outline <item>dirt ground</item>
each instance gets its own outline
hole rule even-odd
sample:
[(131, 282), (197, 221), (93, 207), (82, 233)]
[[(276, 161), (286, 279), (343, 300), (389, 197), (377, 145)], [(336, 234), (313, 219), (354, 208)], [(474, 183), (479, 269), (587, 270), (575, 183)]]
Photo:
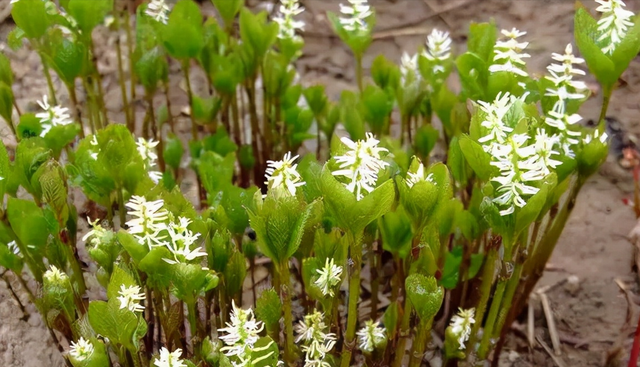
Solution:
[[(526, 341), (526, 324), (514, 324), (514, 332), (501, 357), (501, 366), (626, 366), (634, 328), (638, 317), (635, 306), (631, 307), (631, 322), (627, 321), (628, 303), (618, 284), (628, 288), (631, 302), (637, 286), (637, 278), (632, 269), (632, 246), (626, 236), (635, 224), (633, 211), (622, 200), (630, 197), (633, 183), (630, 172), (621, 169), (612, 158), (583, 188), (576, 207), (539, 286), (548, 288), (545, 293), (552, 310), (560, 339), (559, 356), (554, 355), (546, 321), (541, 309), (539, 297), (532, 299), (535, 319), (535, 333), (541, 342), (536, 342), (530, 347)], [(550, 52), (562, 52), (566, 44), (572, 41), (574, 1), (567, 0), (372, 0), (378, 15), (376, 38), (364, 60), (365, 67), (380, 53), (399, 62), (402, 52), (415, 53), (424, 43), (427, 35), (434, 27), (451, 32), (458, 53), (463, 52), (463, 43), (470, 22), (495, 20), (500, 28), (517, 28), (528, 32), (526, 40), (531, 42), (529, 72), (540, 75), (551, 61)], [(306, 28), (305, 37), (305, 55), (297, 62), (302, 84), (326, 83), (330, 98), (337, 98), (341, 90), (353, 84), (352, 59), (348, 51), (332, 33), (326, 19), (325, 10), (338, 10), (338, 1), (304, 0)], [(34, 309), (28, 310), (33, 314), (25, 320), (4, 284), (0, 285), (0, 366), (63, 366), (62, 360)], [(41, 66), (36, 54), (24, 49), (15, 53), (8, 51), (16, 71), (16, 84), (14, 88), (18, 103), (23, 110), (34, 110), (36, 101), (47, 91)], [(634, 60), (623, 77), (625, 83), (615, 92), (608, 114), (617, 118), (630, 133), (640, 135), (640, 121), (636, 117), (640, 108), (639, 82), (640, 78), (640, 60)], [(107, 106), (114, 121), (122, 121), (120, 92), (115, 77), (117, 65), (113, 48), (114, 38), (102, 30), (97, 30), (94, 37), (107, 94)], [(584, 106), (581, 113), (585, 120), (597, 117), (600, 101), (597, 95)], [(171, 99), (178, 110), (186, 105), (186, 96), (177, 87)], [(12, 25), (10, 20), (0, 24), (0, 50)], [(173, 67), (172, 84), (176, 87), (184, 84), (178, 69)], [(4, 125), (1, 133), (8, 144), (12, 144), (8, 128)], [(627, 5), (634, 11), (640, 11), (640, 2), (628, 0)], [(213, 8), (208, 3), (203, 6), (205, 14), (213, 14)], [(585, 0), (585, 5), (592, 9), (597, 5), (593, 0)], [(577, 277), (578, 286), (566, 280), (571, 276)], [(201, 77), (196, 70), (193, 76), (195, 86)]]

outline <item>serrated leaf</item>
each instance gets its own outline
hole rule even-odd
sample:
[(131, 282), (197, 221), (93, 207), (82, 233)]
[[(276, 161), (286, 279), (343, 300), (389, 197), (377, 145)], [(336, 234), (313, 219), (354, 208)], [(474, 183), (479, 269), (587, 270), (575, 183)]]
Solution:
[(239, 252), (235, 252), (231, 257), (227, 266), (224, 271), (224, 277), (227, 295), (232, 297), (236, 294), (241, 291), (247, 271), (247, 267), (245, 257)]
[(279, 296), (273, 287), (262, 292), (256, 303), (256, 316), (265, 323), (267, 329), (271, 330), (278, 326), (282, 313), (282, 304)]
[(139, 328), (139, 321), (137, 315), (127, 308), (119, 309), (119, 301), (115, 300), (108, 301), (110, 302), (96, 301), (90, 302), (88, 311), (89, 321), (95, 332), (109, 339), (111, 343), (122, 345), (128, 349), (136, 350), (137, 338), (136, 332)]

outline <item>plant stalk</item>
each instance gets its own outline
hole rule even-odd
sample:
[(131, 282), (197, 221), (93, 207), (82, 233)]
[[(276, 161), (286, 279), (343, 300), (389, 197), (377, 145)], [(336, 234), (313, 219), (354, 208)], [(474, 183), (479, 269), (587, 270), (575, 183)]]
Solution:
[(412, 345), (412, 349), (410, 357), (410, 362), (409, 367), (418, 367), (420, 366), (424, 356), (424, 352), (429, 339), (431, 327), (433, 322), (433, 318), (426, 320), (421, 320), (418, 326), (417, 334)]
[(356, 345), (355, 335), (358, 318), (358, 303), (360, 291), (360, 276), (362, 264), (362, 234), (351, 234), (351, 239), (350, 255), (353, 261), (353, 269), (350, 276), (349, 285), (348, 310), (347, 317), (347, 326), (345, 336), (340, 367), (349, 367), (353, 350)]
[(288, 260), (284, 260), (280, 265), (278, 270), (281, 278), (280, 287), (281, 293), (281, 297), (283, 304), (284, 317), (285, 335), (285, 359), (287, 363), (293, 363), (295, 359), (294, 352), (293, 321), (291, 298), (290, 271), (289, 268)]

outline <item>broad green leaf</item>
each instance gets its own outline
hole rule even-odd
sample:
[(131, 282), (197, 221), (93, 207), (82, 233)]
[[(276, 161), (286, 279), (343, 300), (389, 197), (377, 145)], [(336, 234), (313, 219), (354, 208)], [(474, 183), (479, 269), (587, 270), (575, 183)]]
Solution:
[(9, 59), (4, 53), (0, 53), (0, 81), (8, 86), (13, 86), (13, 72), (11, 68), (11, 64)]
[(609, 87), (614, 85), (620, 75), (616, 71), (616, 67), (613, 61), (609, 57), (605, 55), (597, 44), (596, 40), (598, 36), (597, 26), (597, 22), (582, 6), (576, 10), (574, 21), (574, 32), (577, 45), (590, 70), (602, 84)]
[(378, 225), (381, 235), (384, 249), (403, 259), (407, 257), (411, 249), (411, 243), (413, 236), (411, 221), (402, 206), (398, 206), (396, 210), (387, 213), (378, 219)]
[(239, 252), (235, 252), (231, 257), (224, 271), (224, 285), (226, 290), (226, 294), (232, 297), (236, 294), (242, 290), (242, 286), (247, 273), (247, 267), (245, 257)]
[(20, 0), (12, 5), (12, 10), (11, 14), (13, 19), (18, 27), (23, 30), (27, 38), (32, 39), (39, 39), (45, 34), (50, 24), (50, 17), (46, 11), (46, 5), (44, 1), (40, 0)]
[(70, 87), (75, 88), (75, 79), (86, 72), (87, 52), (86, 46), (81, 42), (76, 41), (74, 42), (66, 38), (55, 38), (51, 45), (51, 52), (48, 59), (62, 81)]
[(166, 164), (173, 168), (177, 172), (180, 166), (181, 161), (184, 153), (184, 148), (181, 141), (176, 135), (170, 134), (166, 139), (163, 153), (163, 157)]
[(77, 21), (78, 27), (83, 33), (85, 37), (89, 37), (94, 27), (102, 23), (107, 14), (113, 9), (113, 0), (69, 0), (68, 7), (69, 14)]
[(131, 350), (135, 350), (137, 345), (137, 331), (139, 328), (139, 321), (138, 316), (127, 308), (120, 309), (118, 300), (113, 299), (108, 302), (98, 301), (92, 301), (89, 305), (88, 317), (91, 325), (95, 332), (109, 339), (111, 344), (121, 345)]
[(134, 236), (122, 229), (117, 233), (117, 237), (119, 242), (135, 262), (139, 263), (149, 252), (149, 250), (146, 246), (139, 243)]
[(12, 112), (13, 108), (14, 96), (12, 90), (10, 86), (1, 81), (0, 82), (0, 116), (9, 124), (13, 124), (12, 119)]
[(203, 21), (200, 9), (196, 3), (190, 0), (180, 0), (173, 9), (169, 17), (168, 24), (163, 28), (162, 37), (163, 43), (169, 54), (178, 59), (186, 60), (192, 58), (196, 58), (200, 53), (204, 46), (203, 27), (202, 25)]
[(490, 163), (491, 158), (487, 152), (485, 152), (481, 145), (470, 139), (466, 134), (462, 134), (459, 141), (460, 148), (467, 162), (472, 168), (478, 177), (483, 181), (488, 181), (495, 169)]
[(408, 276), (405, 282), (406, 291), (408, 297), (421, 320), (430, 320), (437, 314), (442, 304), (444, 296), (444, 292), (442, 287), (438, 286), (435, 278), (431, 276), (427, 276), (416, 273)]
[(114, 266), (107, 289), (107, 299), (116, 299), (119, 295), (122, 285), (126, 288), (133, 286), (138, 286), (132, 275), (127, 271), (123, 269), (119, 266)]
[(244, 4), (244, 0), (212, 0), (212, 2), (220, 14), (226, 25), (229, 29), (231, 27), (236, 16), (240, 11)]
[(615, 68), (616, 75), (620, 76), (627, 68), (632, 60), (637, 56), (640, 51), (640, 16), (636, 15), (631, 21), (635, 24), (628, 29), (623, 39), (616, 47), (611, 57)]
[(256, 305), (256, 314), (259, 320), (263, 321), (269, 330), (274, 330), (279, 324), (282, 314), (282, 303), (278, 294), (272, 287), (266, 290), (258, 297)]
[(490, 64), (493, 62), (494, 48), (497, 38), (497, 29), (494, 22), (488, 23), (476, 23), (472, 22), (470, 25), (469, 34), (467, 45), (468, 51), (478, 55), (486, 64)]
[(18, 199), (10, 197), (7, 204), (7, 215), (9, 223), (11, 227), (22, 244), (28, 248), (41, 249), (45, 247), (50, 233), (49, 226), (42, 210), (33, 201)]

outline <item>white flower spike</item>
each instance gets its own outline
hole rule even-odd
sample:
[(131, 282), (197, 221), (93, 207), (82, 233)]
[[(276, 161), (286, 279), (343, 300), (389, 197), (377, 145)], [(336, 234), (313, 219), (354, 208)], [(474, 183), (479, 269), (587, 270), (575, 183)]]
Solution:
[(431, 61), (435, 62), (433, 70), (433, 74), (442, 73), (446, 70), (441, 63), (451, 58), (451, 47), (452, 41), (448, 32), (442, 32), (437, 29), (433, 29), (432, 33), (427, 38), (426, 45), (426, 49), (423, 54), (424, 57)]
[(465, 343), (469, 339), (471, 332), (471, 327), (475, 322), (474, 316), (475, 314), (475, 309), (466, 309), (468, 310), (459, 309), (458, 314), (453, 316), (451, 320), (451, 331), (458, 337), (459, 349), (466, 349)]
[(60, 270), (55, 266), (51, 265), (49, 269), (43, 275), (44, 279), (52, 284), (60, 284), (69, 280), (67, 274)]
[(296, 332), (299, 334), (296, 343), (305, 342), (301, 349), (305, 354), (305, 367), (330, 367), (331, 365), (323, 359), (334, 348), (336, 341), (336, 335), (332, 333), (325, 333), (326, 326), (323, 320), (324, 315), (315, 309), (312, 314), (306, 315), (296, 326)]
[(158, 158), (156, 151), (156, 146), (160, 143), (152, 139), (147, 140), (139, 136), (136, 143), (137, 149), (142, 158), (145, 168), (147, 171), (149, 176), (156, 185), (162, 177), (162, 173), (153, 169), (156, 165), (156, 162)]
[(596, 10), (603, 13), (601, 18), (598, 22), (598, 31), (600, 34), (597, 41), (603, 43), (602, 51), (606, 54), (612, 54), (625, 37), (629, 28), (633, 26), (631, 19), (635, 13), (625, 9), (625, 3), (621, 0), (594, 0), (600, 5)]
[(366, 19), (373, 14), (371, 8), (368, 4), (367, 0), (348, 0), (349, 5), (340, 4), (340, 12), (345, 15), (339, 19), (344, 29), (350, 32), (356, 32), (365, 29), (367, 26)]
[(292, 164), (298, 159), (298, 155), (291, 157), (291, 152), (287, 152), (281, 161), (277, 161), (267, 160), (267, 167), (265, 176), (267, 180), (265, 183), (270, 191), (274, 193), (278, 198), (282, 195), (288, 195), (295, 196), (297, 187), (303, 186), (305, 184), (297, 170), (297, 164)]
[(218, 332), (227, 334), (219, 337), (226, 345), (220, 349), (227, 357), (236, 356), (242, 360), (250, 359), (251, 350), (259, 338), (259, 333), (263, 330), (264, 326), (261, 322), (254, 319), (253, 311), (251, 309), (245, 310), (236, 306), (232, 299), (232, 310), (230, 322), (226, 323), (226, 328), (218, 329)]
[(167, 24), (168, 18), (169, 13), (171, 9), (166, 2), (166, 0), (151, 0), (148, 5), (145, 14), (150, 17), (161, 23)]
[(344, 184), (347, 189), (355, 194), (357, 200), (361, 200), (365, 194), (374, 191), (379, 171), (390, 165), (381, 159), (381, 153), (389, 151), (386, 148), (378, 147), (379, 141), (370, 133), (366, 133), (366, 139), (355, 142), (344, 136), (341, 140), (350, 150), (343, 155), (334, 157), (335, 161), (339, 164), (340, 169), (331, 173), (335, 176), (344, 176), (350, 181)]
[(372, 320), (366, 322), (364, 327), (357, 332), (359, 342), (359, 346), (362, 351), (369, 352), (373, 352), (375, 348), (383, 344), (386, 339), (386, 329), (378, 326), (379, 325)]
[(86, 340), (82, 337), (76, 342), (71, 342), (69, 353), (72, 359), (76, 361), (81, 362), (85, 360), (91, 356), (94, 351), (94, 347), (91, 342)]
[(60, 106), (50, 106), (48, 102), (48, 96), (44, 95), (42, 101), (37, 101), (38, 105), (45, 111), (38, 113), (35, 116), (39, 118), (42, 126), (42, 130), (39, 136), (43, 137), (50, 131), (52, 127), (59, 126), (67, 125), (73, 123), (73, 121), (70, 117), (68, 108)]
[(427, 181), (435, 184), (433, 177), (433, 173), (426, 174), (424, 164), (420, 163), (416, 171), (417, 172), (407, 172), (407, 176), (405, 181), (408, 187), (411, 188), (419, 182)]
[(182, 353), (182, 349), (177, 349), (173, 352), (169, 352), (169, 350), (164, 347), (160, 349), (160, 354), (159, 358), (154, 361), (154, 365), (157, 367), (188, 367), (181, 358)]
[(526, 71), (526, 62), (522, 59), (531, 57), (530, 55), (522, 52), (528, 45), (528, 42), (518, 42), (516, 39), (526, 34), (514, 28), (510, 31), (506, 30), (502, 30), (501, 33), (506, 37), (506, 41), (497, 41), (494, 48), (495, 54), (493, 61), (493, 65), (490, 66), (489, 71), (493, 73), (494, 72), (505, 71), (520, 76), (526, 77), (529, 75)]
[(302, 30), (305, 24), (303, 21), (295, 20), (294, 17), (300, 14), (304, 11), (304, 8), (300, 6), (298, 0), (282, 0), (279, 9), (280, 14), (273, 19), (279, 26), (278, 38), (283, 39), (291, 39), (296, 37), (296, 30)]
[(167, 228), (166, 222), (168, 219), (168, 213), (163, 207), (164, 203), (163, 200), (152, 201), (148, 201), (143, 197), (134, 195), (125, 205), (129, 210), (128, 214), (134, 217), (125, 223), (129, 227), (128, 232), (132, 234), (136, 239), (150, 248), (154, 247), (161, 246), (165, 243), (163, 238), (159, 233)]
[(323, 295), (333, 297), (334, 293), (333, 289), (336, 285), (340, 283), (341, 279), (341, 275), (343, 271), (342, 267), (334, 264), (334, 259), (326, 259), (325, 266), (321, 269), (316, 270), (320, 275), (318, 279), (314, 282), (320, 289)]
[(174, 256), (174, 259), (162, 259), (170, 264), (175, 264), (184, 261), (190, 261), (195, 259), (198, 257), (206, 256), (208, 254), (203, 251), (201, 247), (192, 250), (192, 245), (198, 240), (200, 233), (194, 233), (187, 228), (191, 221), (190, 219), (183, 217), (178, 217), (178, 223), (170, 223), (168, 226), (167, 231), (169, 235), (169, 240), (166, 244), (167, 247)]
[(127, 287), (123, 284), (122, 284), (118, 293), (120, 295), (116, 298), (120, 301), (120, 309), (124, 309), (126, 308), (133, 312), (140, 312), (144, 311), (144, 306), (140, 305), (140, 301), (145, 299), (145, 294), (141, 290), (140, 286), (131, 286)]

